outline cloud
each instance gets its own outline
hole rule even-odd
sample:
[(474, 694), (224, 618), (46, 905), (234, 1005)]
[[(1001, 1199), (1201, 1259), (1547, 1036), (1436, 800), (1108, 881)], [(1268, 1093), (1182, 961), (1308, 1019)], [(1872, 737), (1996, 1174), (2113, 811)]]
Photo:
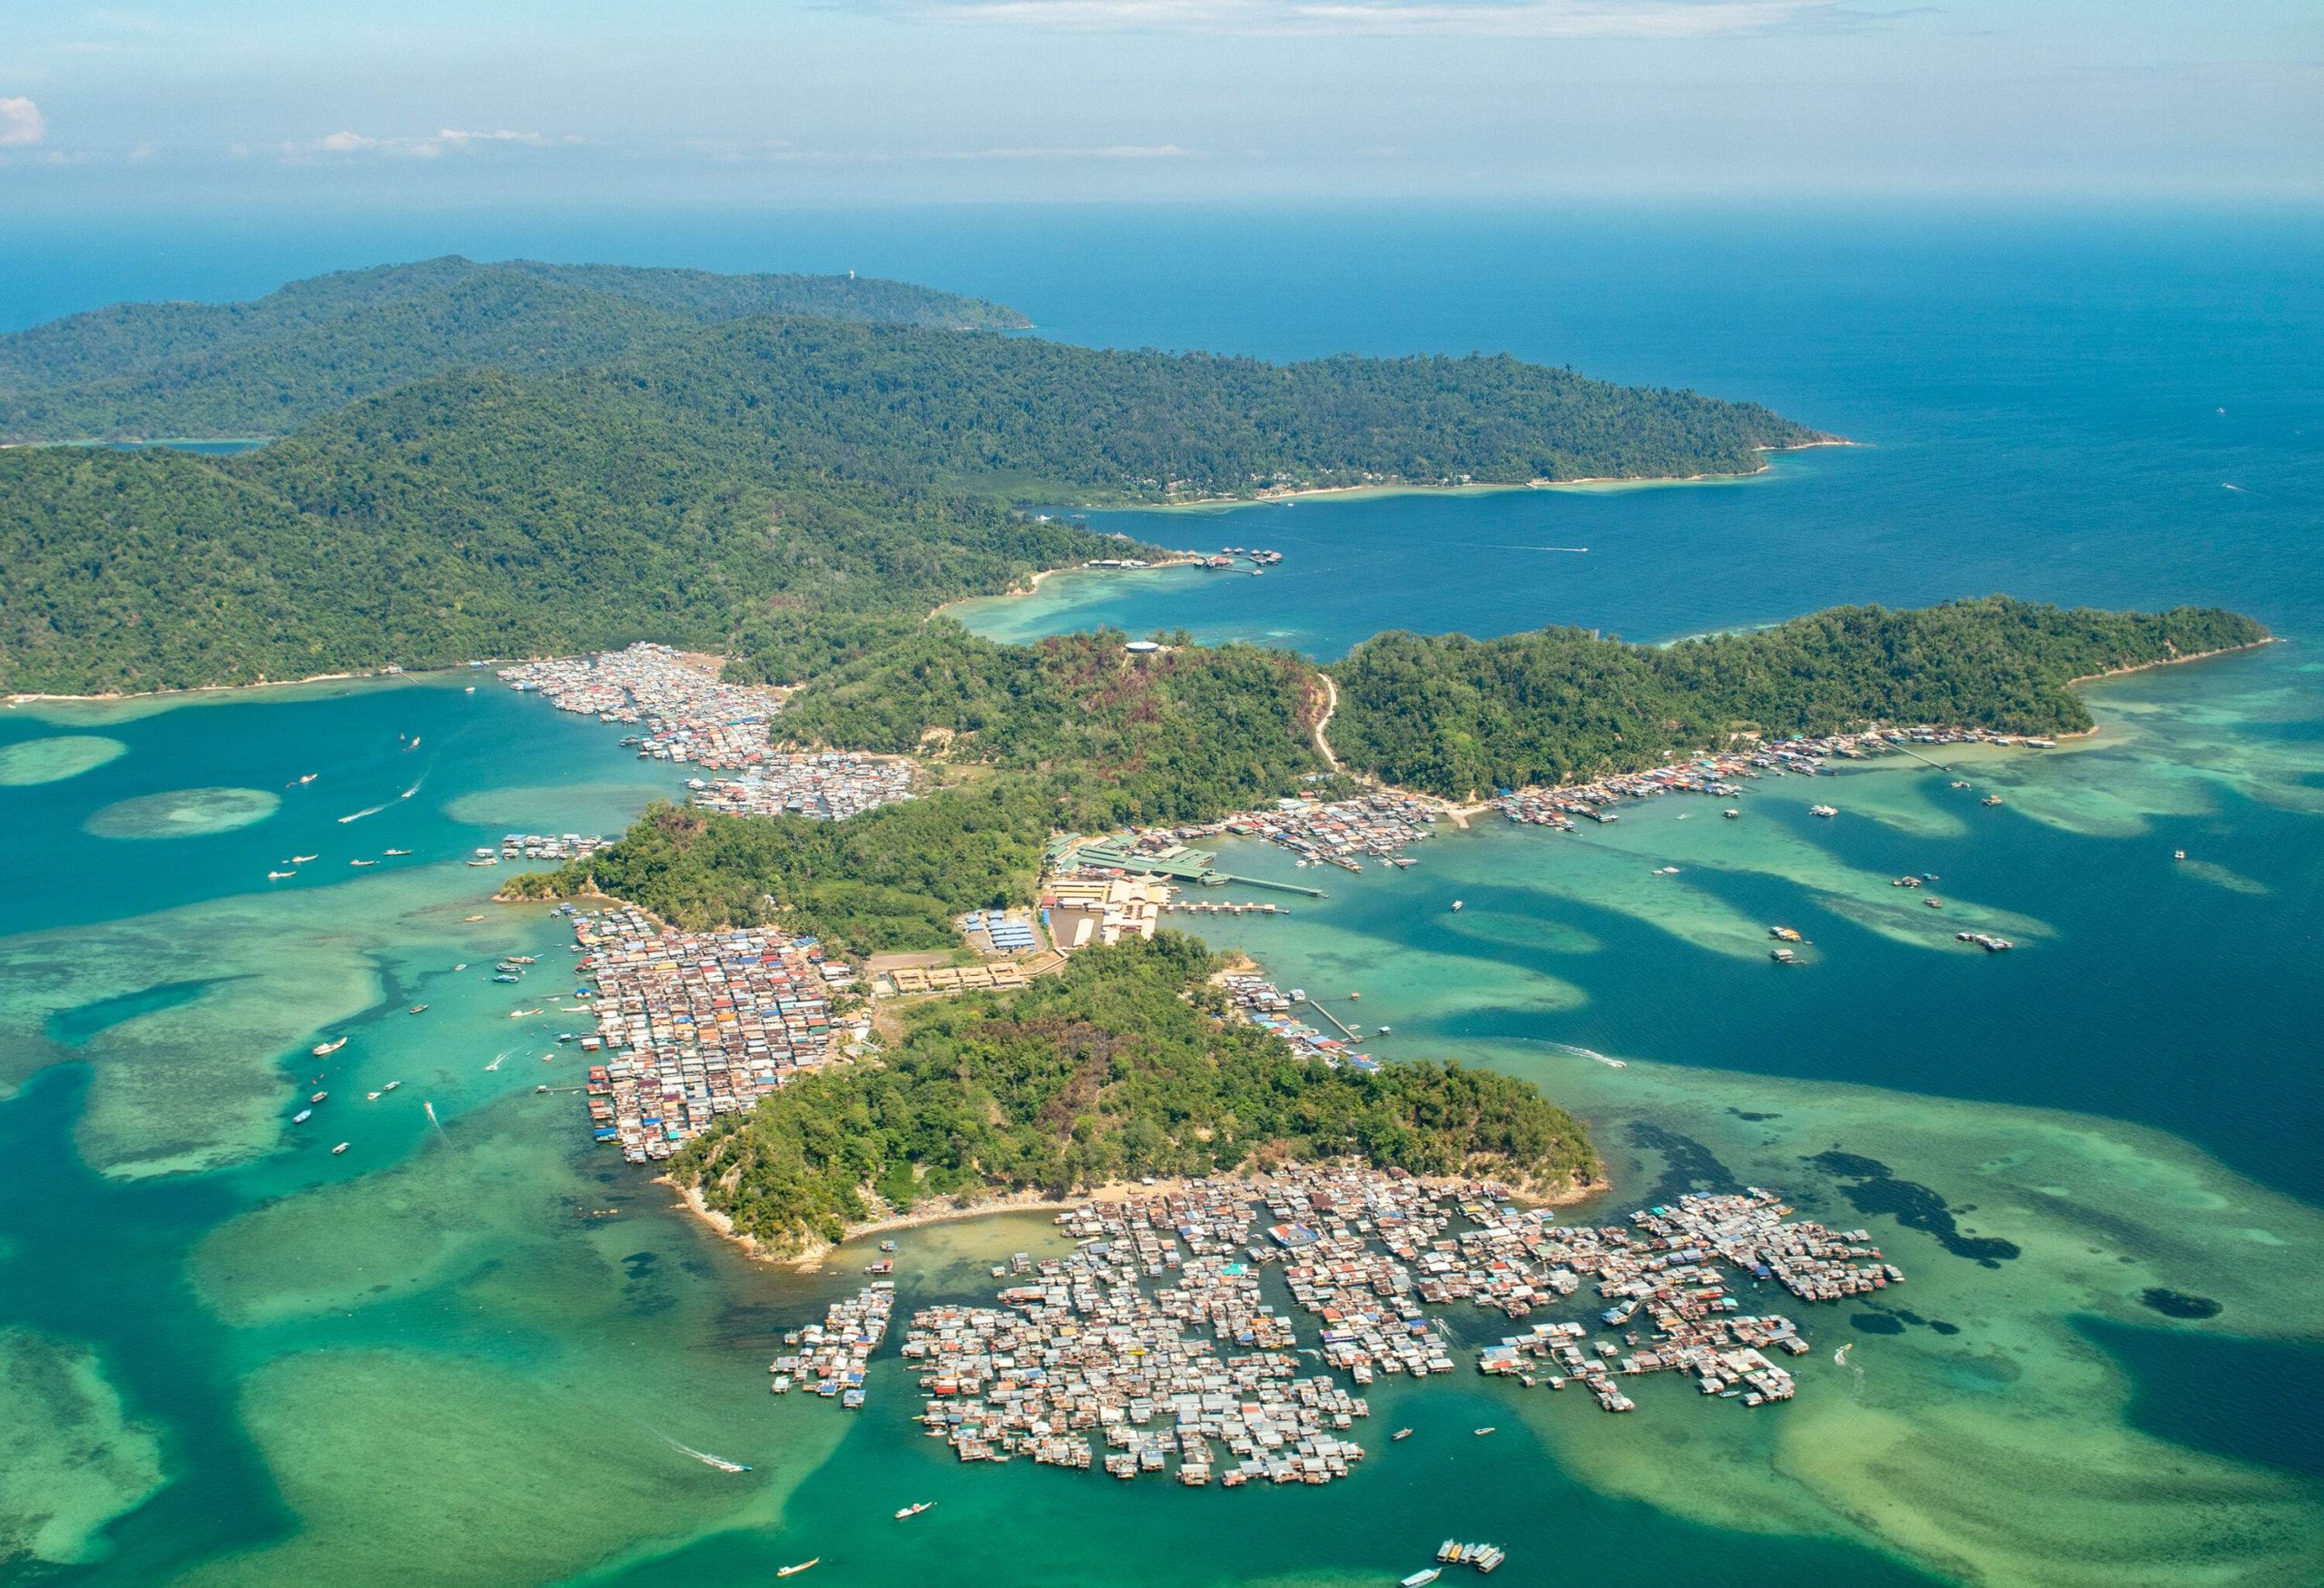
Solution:
[(967, 151), (940, 151), (933, 158), (961, 161), (1078, 159), (1144, 160), (1200, 158), (1200, 153), (1176, 145), (1135, 145), (1118, 144), (1095, 147), (1002, 147)]
[(435, 160), (448, 153), (468, 151), (480, 145), (510, 144), (538, 148), (581, 141), (575, 137), (557, 139), (540, 133), (499, 129), (487, 131), (444, 129), (425, 136), (374, 136), (344, 129), (308, 142), (283, 144), (281, 151), (292, 160), (366, 155)]
[(880, 9), (923, 19), (970, 25), (1027, 26), (1058, 31), (1304, 35), (1461, 35), (1480, 36), (1678, 39), (1723, 36), (1805, 27), (1855, 25), (1875, 18), (1846, 0), (870, 0)]
[(41, 144), (45, 141), (47, 129), (44, 118), (35, 104), (27, 97), (0, 97), (0, 147), (19, 147)]

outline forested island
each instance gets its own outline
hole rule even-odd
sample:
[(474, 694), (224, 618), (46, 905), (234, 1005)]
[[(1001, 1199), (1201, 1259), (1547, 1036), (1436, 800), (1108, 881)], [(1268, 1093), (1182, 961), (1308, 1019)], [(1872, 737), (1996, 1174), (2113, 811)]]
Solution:
[(690, 1143), (669, 1161), (671, 1177), (773, 1254), (789, 1255), (840, 1238), (847, 1227), (931, 1198), (1034, 1191), (1058, 1197), (1138, 1176), (1192, 1177), (1344, 1157), (1424, 1174), (1477, 1173), (1541, 1192), (1561, 1191), (1595, 1177), (1598, 1163), (1580, 1125), (1524, 1081), (1444, 1062), (1402, 1062), (1369, 1074), (1299, 1061), (1274, 1034), (1233, 1021), (1207, 978), (1224, 963), (1190, 938), (1168, 933), (1078, 954), (1061, 972), (1007, 996), (984, 994), (916, 1007), (879, 1062), (835, 1068), (797, 1080)]
[(1502, 787), (1561, 784), (1659, 764), (1741, 734), (1823, 734), (1876, 723), (1981, 726), (2015, 734), (2069, 735), (2092, 726), (2088, 708), (2069, 683), (2112, 671), (2257, 644), (2268, 636), (2260, 624), (2221, 608), (2180, 607), (2158, 615), (2075, 609), (1994, 597), (1908, 611), (1863, 606), (1830, 609), (1761, 630), (1699, 637), (1661, 646), (1627, 645), (1566, 627), (1487, 640), (1393, 632), (1372, 637), (1331, 668), (1341, 695), (1332, 739), (1344, 763), (1391, 783), (1456, 799)]
[(1146, 549), (1019, 509), (1020, 500), (1161, 501), (1348, 483), (1671, 477), (1755, 471), (1762, 450), (1828, 439), (1756, 405), (1606, 383), (1503, 357), (1326, 360), (1305, 363), (1086, 349), (1001, 333), (1010, 311), (892, 284), (442, 261), (301, 284), (250, 305), (123, 307), (0, 338), (0, 434), (25, 441), (103, 434), (293, 434), (237, 457), (26, 446), (0, 451), (0, 691), (85, 693), (230, 684), (497, 655), (558, 654), (651, 636), (695, 648), (754, 650), (771, 666), (827, 661), (954, 597), (1003, 590), (1032, 570)]
[(1259, 647), (1177, 645), (1136, 659), (1106, 630), (1012, 646), (981, 639), (942, 617), (877, 636), (793, 697), (779, 724), (794, 745), (913, 753), (948, 781), (919, 800), (831, 824), (797, 817), (738, 817), (658, 806), (603, 853), (511, 883), (517, 897), (555, 898), (610, 892), (684, 926), (779, 923), (862, 952), (950, 945), (959, 912), (1023, 899), (1050, 833), (1209, 822), (1291, 795), (1339, 795), (1367, 780), (1457, 800), (1504, 787), (1567, 784), (1657, 766), (1754, 735), (1827, 734), (1882, 723), (1980, 726), (2016, 734), (2072, 734), (2091, 725), (2072, 679), (2260, 643), (2267, 630), (2232, 612), (2188, 607), (2156, 615), (2073, 609), (1994, 597), (1916, 610), (1840, 607), (1763, 630), (1645, 647), (1561, 628), (1487, 640), (1391, 633), (1368, 641), (1330, 668), (1340, 695), (1329, 732), (1344, 772), (1331, 775), (1315, 744), (1324, 675), (1302, 656)]

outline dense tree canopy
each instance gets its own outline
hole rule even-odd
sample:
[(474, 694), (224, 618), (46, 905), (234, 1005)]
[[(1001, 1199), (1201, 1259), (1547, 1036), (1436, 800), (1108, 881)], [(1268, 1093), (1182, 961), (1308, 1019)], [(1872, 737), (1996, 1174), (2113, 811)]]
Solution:
[(2252, 621), (2219, 609), (2183, 607), (2155, 615), (2061, 608), (1997, 597), (1902, 611), (1872, 607), (1834, 608), (1769, 628), (1648, 647), (1561, 627), (1485, 641), (1391, 632), (1366, 641), (1332, 668), (1342, 699), (1332, 730), (1334, 748), (1349, 766), (1407, 786), (1455, 797), (1496, 787), (1561, 784), (1654, 765), (1745, 730), (1775, 734), (1834, 732), (1873, 722), (1973, 725), (2037, 735), (2083, 730), (2092, 719), (2068, 682), (2118, 668), (2257, 642), (2266, 632)]
[(1760, 448), (1812, 439), (1812, 433), (1755, 406), (1607, 384), (1504, 358), (1336, 359), (1302, 364), (1088, 349), (946, 326), (1010, 324), (1009, 311), (895, 284), (448, 261), (304, 282), (251, 304), (124, 306), (0, 339), (0, 435), (296, 433), (231, 459), (16, 448), (0, 453), (0, 688), (69, 692), (245, 682), (327, 670), (579, 649), (648, 636), (713, 650), (746, 642), (766, 667), (800, 675), (856, 656), (944, 599), (1003, 588), (1028, 570), (1141, 548), (1012, 509), (1011, 497), (1147, 499), (1382, 478), (1434, 481), (1749, 471)]
[(990, 642), (940, 619), (837, 668), (793, 697), (779, 730), (798, 742), (928, 755), (1042, 775), (1055, 786), (1061, 822), (1082, 830), (1207, 820), (1300, 791), (1324, 766), (1311, 736), (1319, 697), (1313, 666), (1293, 654), (1242, 645), (1200, 647), (1182, 644), (1136, 658), (1124, 650), (1125, 635), (1112, 631), (1059, 636), (1021, 646)]
[(523, 370), (562, 369), (645, 353), (681, 340), (703, 324), (772, 313), (936, 327), (1021, 329), (1029, 322), (1007, 308), (912, 285), (851, 277), (725, 276), (699, 271), (512, 261), (489, 265), (452, 257), (312, 278), (247, 303), (123, 303), (0, 337), (0, 440), (280, 435), (351, 400), (460, 367), (489, 365)]
[(748, 1234), (785, 1253), (838, 1238), (848, 1224), (921, 1196), (1038, 1189), (1060, 1195), (1130, 1177), (1217, 1174), (1283, 1160), (1346, 1157), (1424, 1173), (1479, 1172), (1547, 1187), (1593, 1175), (1596, 1162), (1580, 1126), (1521, 1080), (1446, 1063), (1404, 1061), (1370, 1075), (1298, 1060), (1275, 1035), (1225, 1019), (1225, 1002), (1206, 980), (1221, 963), (1193, 940), (1165, 932), (1151, 942), (1082, 951), (1061, 973), (1009, 995), (973, 995), (913, 1011), (901, 1039), (882, 1059), (802, 1079), (690, 1144), (670, 1161), (672, 1172)]
[(977, 788), (944, 790), (834, 823), (792, 815), (739, 817), (656, 803), (613, 845), (586, 860), (511, 879), (507, 897), (550, 898), (601, 892), (638, 904), (681, 927), (773, 923), (828, 941), (851, 957), (886, 950), (940, 947), (958, 943), (951, 918), (970, 909), (1024, 901), (1032, 893), (1048, 835), (1051, 803), (1029, 783), (995, 779)]

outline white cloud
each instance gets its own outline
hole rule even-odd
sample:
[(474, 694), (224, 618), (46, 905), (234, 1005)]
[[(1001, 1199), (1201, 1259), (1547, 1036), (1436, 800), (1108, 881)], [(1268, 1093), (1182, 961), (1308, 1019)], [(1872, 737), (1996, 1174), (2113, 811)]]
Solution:
[(45, 141), (47, 129), (44, 118), (35, 104), (27, 97), (0, 97), (0, 147), (37, 145)]
[(1095, 147), (1002, 147), (969, 151), (944, 151), (933, 156), (938, 159), (971, 161), (992, 160), (1095, 159), (1145, 160), (1196, 158), (1200, 153), (1176, 145), (1136, 145), (1118, 144)]
[(449, 152), (465, 152), (482, 145), (510, 144), (530, 147), (548, 147), (555, 143), (580, 142), (576, 138), (555, 139), (539, 133), (499, 129), (485, 131), (444, 128), (429, 135), (374, 136), (345, 129), (311, 141), (282, 145), (283, 155), (293, 160), (369, 154), (418, 159), (436, 159)]
[(1430, 34), (1519, 37), (1623, 38), (1700, 38), (1766, 32), (1797, 26), (1851, 25), (1872, 19), (1846, 0), (872, 0), (882, 8), (931, 20), (1088, 32), (1187, 32), (1293, 35), (1328, 34), (1414, 35)]

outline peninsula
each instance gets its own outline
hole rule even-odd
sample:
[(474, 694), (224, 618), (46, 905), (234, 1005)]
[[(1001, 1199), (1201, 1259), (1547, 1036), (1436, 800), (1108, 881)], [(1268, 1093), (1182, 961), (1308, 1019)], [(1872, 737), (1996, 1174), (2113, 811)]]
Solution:
[(753, 653), (794, 680), (963, 595), (998, 593), (1039, 568), (1152, 550), (1016, 506), (1021, 501), (1153, 502), (1329, 484), (1669, 477), (1755, 471), (1762, 450), (1823, 438), (1757, 405), (1611, 384), (1505, 357), (1333, 359), (1297, 364), (1081, 348), (1000, 332), (1022, 319), (997, 307), (886, 284), (439, 262), (307, 282), (247, 306), (125, 306), (0, 338), (0, 440), (55, 441), (113, 435), (289, 435), (237, 457), (28, 446), (0, 450), (0, 691), (73, 693), (241, 683), (498, 655), (564, 655), (651, 635), (693, 649)]

